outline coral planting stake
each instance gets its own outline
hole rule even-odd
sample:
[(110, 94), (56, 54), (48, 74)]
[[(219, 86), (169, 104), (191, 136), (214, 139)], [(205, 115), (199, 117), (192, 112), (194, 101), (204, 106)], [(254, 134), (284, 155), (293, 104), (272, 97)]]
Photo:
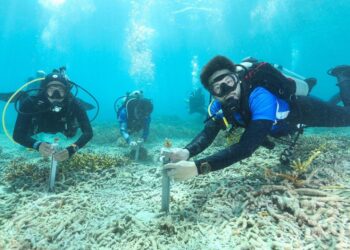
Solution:
[(56, 151), (58, 147), (58, 138), (56, 138), (55, 137), (54, 142), (51, 146), (52, 146), (53, 152), (51, 156), (51, 164), (49, 180), (49, 189), (48, 187), (49, 192), (53, 192), (54, 190), (55, 181), (57, 170), (58, 163), (57, 162), (54, 158), (54, 154)]

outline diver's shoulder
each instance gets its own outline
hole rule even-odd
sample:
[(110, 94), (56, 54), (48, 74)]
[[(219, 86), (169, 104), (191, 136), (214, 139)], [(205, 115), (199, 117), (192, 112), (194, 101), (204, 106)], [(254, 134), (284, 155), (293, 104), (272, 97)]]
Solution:
[(264, 87), (260, 86), (254, 88), (250, 94), (249, 97), (250, 99), (259, 98), (276, 98), (276, 95)]

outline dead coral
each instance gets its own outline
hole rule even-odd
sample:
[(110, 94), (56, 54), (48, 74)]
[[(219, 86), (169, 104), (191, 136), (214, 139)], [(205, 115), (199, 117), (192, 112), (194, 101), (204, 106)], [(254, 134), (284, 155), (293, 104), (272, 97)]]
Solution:
[[(347, 150), (344, 145), (333, 152), (326, 152), (327, 158), (320, 155), (312, 165), (311, 173), (305, 173), (306, 177), (313, 176), (309, 186), (297, 187), (290, 181), (280, 176), (264, 177), (264, 168), (278, 168), (278, 154), (274, 151), (259, 150), (254, 156), (231, 167), (179, 183), (173, 183), (171, 191), (171, 211), (169, 217), (159, 216), (160, 204), (161, 176), (156, 174), (157, 167), (137, 164), (118, 169), (118, 173), (106, 171), (106, 175), (100, 175), (87, 182), (82, 182), (63, 193), (56, 195), (26, 198), (17, 202), (22, 207), (0, 227), (0, 248), (21, 246), (38, 249), (161, 249), (343, 249), (350, 249), (349, 202), (350, 194), (347, 188), (329, 188), (335, 186), (349, 187), (350, 167)], [(314, 145), (302, 157), (308, 157)], [(328, 189), (320, 191), (322, 185)]]

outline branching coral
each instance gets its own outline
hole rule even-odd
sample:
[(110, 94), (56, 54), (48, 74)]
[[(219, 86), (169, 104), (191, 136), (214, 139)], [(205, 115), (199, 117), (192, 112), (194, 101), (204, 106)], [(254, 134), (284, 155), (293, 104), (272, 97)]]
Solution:
[(320, 147), (312, 151), (307, 160), (306, 160), (302, 162), (299, 157), (298, 159), (293, 161), (291, 165), (294, 171), (290, 174), (273, 172), (271, 169), (265, 169), (265, 178), (278, 177), (285, 179), (293, 183), (294, 186), (301, 186), (308, 182), (310, 180), (304, 180), (300, 179), (300, 176), (305, 173), (309, 170), (309, 168), (313, 162), (322, 152), (325, 148), (325, 144), (322, 144)]
[(9, 163), (6, 167), (2, 178), (5, 182), (10, 183), (13, 187), (22, 186), (30, 186), (34, 185), (38, 182), (41, 182), (48, 179), (48, 169), (40, 164), (30, 163), (26, 163), (24, 158), (17, 158)]
[[(42, 159), (36, 162), (26, 162), (26, 159), (19, 158), (10, 162), (6, 167), (2, 177), (3, 181), (9, 184), (14, 188), (23, 188), (43, 185), (48, 181), (50, 162), (46, 159)], [(106, 154), (86, 153), (78, 153), (70, 159), (60, 163), (58, 169), (58, 179), (67, 178), (65, 177), (74, 176), (78, 173), (90, 172), (94, 172), (114, 167), (126, 165), (130, 161), (126, 157), (118, 156), (110, 156)]]
[(299, 157), (296, 161), (294, 161), (292, 162), (291, 167), (299, 174), (301, 174), (307, 172), (307, 171), (314, 160), (320, 155), (322, 151), (320, 150), (325, 146), (321, 146), (320, 148), (313, 151), (311, 153), (309, 157), (306, 161), (302, 162)]
[(170, 139), (166, 138), (164, 142), (164, 147), (167, 148), (171, 148), (172, 146), (172, 141)]
[(86, 153), (80, 153), (75, 155), (70, 159), (66, 161), (61, 163), (58, 167), (65, 170), (74, 170), (79, 169), (77, 170), (95, 171), (102, 170), (107, 168), (121, 166), (126, 164), (130, 162), (127, 158), (120, 156), (110, 156), (106, 154)]
[(303, 180), (299, 179), (299, 176), (294, 174), (290, 174), (278, 173), (274, 172), (270, 169), (266, 168), (265, 171), (265, 178), (278, 177), (280, 177), (287, 180), (291, 182), (296, 186), (302, 186), (304, 182)]

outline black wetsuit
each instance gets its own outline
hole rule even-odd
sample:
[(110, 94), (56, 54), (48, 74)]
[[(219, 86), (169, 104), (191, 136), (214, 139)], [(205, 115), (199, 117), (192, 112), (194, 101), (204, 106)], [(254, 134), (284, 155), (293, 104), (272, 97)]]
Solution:
[[(24, 114), (18, 114), (15, 126), (13, 137), (16, 142), (26, 147), (38, 149), (39, 142), (32, 137), (32, 136), (41, 132), (54, 134), (60, 132), (69, 137), (73, 137), (76, 133), (78, 128), (81, 128), (82, 134), (74, 144), (79, 148), (82, 148), (93, 136), (92, 128), (86, 112), (80, 103), (72, 97), (71, 101), (65, 101), (66, 103), (65, 107), (59, 112), (53, 112), (48, 109), (49, 104), (47, 99), (39, 97), (34, 97), (26, 99), (20, 109)], [(68, 149), (70, 156), (76, 151), (72, 146), (66, 148)]]
[[(290, 114), (285, 120), (285, 125), (288, 126), (290, 131), (295, 130), (297, 124), (304, 124), (308, 126), (319, 127), (337, 127), (350, 126), (350, 107), (342, 107), (333, 105), (313, 97), (307, 96), (299, 97), (291, 106)], [(273, 125), (273, 121), (260, 119), (262, 120), (248, 120), (244, 126), (245, 130), (238, 143), (234, 144), (229, 147), (207, 157), (195, 161), (196, 167), (200, 166), (204, 162), (208, 162), (211, 167), (211, 171), (219, 170), (246, 158), (252, 155), (255, 150), (266, 142), (267, 137), (270, 133)], [(213, 141), (221, 129), (225, 128), (222, 120), (209, 120), (206, 124), (204, 129), (185, 147), (190, 153), (190, 157), (197, 155), (209, 146)], [(229, 123), (233, 124), (233, 121), (228, 120)]]

